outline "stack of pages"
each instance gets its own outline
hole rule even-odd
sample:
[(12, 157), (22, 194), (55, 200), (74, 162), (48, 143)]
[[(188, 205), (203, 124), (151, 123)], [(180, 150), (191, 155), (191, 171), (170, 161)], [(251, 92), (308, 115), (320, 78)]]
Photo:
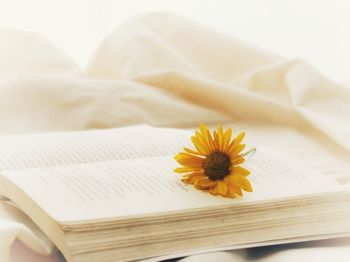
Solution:
[(350, 192), (323, 174), (281, 153), (268, 148), (257, 148), (256, 152), (248, 156), (244, 165), (253, 173), (249, 176), (255, 192), (246, 194), (241, 198), (229, 199), (213, 196), (181, 182), (181, 177), (172, 171), (177, 165), (173, 156), (189, 144), (192, 132), (174, 129), (135, 126), (108, 130), (8, 136), (0, 138), (0, 192), (4, 201), (10, 201), (29, 216), (53, 241), (68, 261), (125, 261), (149, 258), (172, 257), (212, 250), (219, 250), (327, 238), (350, 235)]

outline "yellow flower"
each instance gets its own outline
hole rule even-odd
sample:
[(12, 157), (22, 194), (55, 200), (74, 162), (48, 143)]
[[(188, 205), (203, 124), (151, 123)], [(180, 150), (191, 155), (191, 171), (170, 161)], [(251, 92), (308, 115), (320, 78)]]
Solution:
[(181, 152), (175, 156), (176, 161), (183, 166), (173, 170), (178, 173), (183, 173), (182, 181), (188, 184), (192, 184), (196, 189), (205, 190), (214, 195), (219, 195), (232, 198), (238, 196), (242, 196), (242, 190), (249, 192), (253, 191), (250, 183), (247, 177), (250, 173), (250, 171), (239, 165), (243, 163), (245, 154), (240, 154), (246, 145), (241, 143), (245, 135), (245, 132), (240, 133), (236, 138), (231, 141), (232, 129), (228, 128), (225, 132), (221, 126), (212, 135), (204, 124), (200, 124), (200, 131), (196, 131), (194, 136), (190, 137), (197, 151), (188, 148), (184, 148), (184, 152)]

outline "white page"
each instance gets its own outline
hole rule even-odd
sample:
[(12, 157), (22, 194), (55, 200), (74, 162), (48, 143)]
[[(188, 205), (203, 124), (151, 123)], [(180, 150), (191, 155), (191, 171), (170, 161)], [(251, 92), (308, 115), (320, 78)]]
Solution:
[(14, 170), (23, 169), (86, 163), (142, 157), (162, 155), (179, 152), (184, 146), (189, 145), (191, 132), (182, 130), (167, 128), (156, 128), (144, 125), (130, 127), (100, 130), (73, 132), (50, 133), (30, 135), (22, 135), (0, 136), (0, 171)]
[(243, 198), (230, 199), (212, 196), (206, 192), (196, 190), (191, 186), (181, 182), (181, 176), (172, 171), (177, 165), (172, 156), (155, 157), (146, 159), (135, 159), (62, 167), (9, 172), (4, 174), (6, 176), (20, 187), (52, 216), (59, 221), (94, 220), (126, 216), (194, 208), (198, 208), (216, 205), (238, 203), (328, 191), (340, 189), (338, 184), (324, 175), (305, 166), (297, 168), (293, 160), (280, 158), (274, 151), (259, 149), (256, 153), (248, 159), (246, 166), (251, 167), (253, 172), (250, 177), (254, 189), (254, 193), (246, 193)]

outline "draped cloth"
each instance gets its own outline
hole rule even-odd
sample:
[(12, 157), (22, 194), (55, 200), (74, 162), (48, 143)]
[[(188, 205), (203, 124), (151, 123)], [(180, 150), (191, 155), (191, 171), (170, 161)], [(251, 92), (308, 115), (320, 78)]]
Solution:
[[(287, 59), (178, 16), (166, 13), (153, 13), (136, 17), (124, 22), (97, 47), (86, 68), (82, 68), (67, 54), (55, 46), (43, 36), (33, 33), (0, 28), (0, 133), (4, 135), (117, 127), (143, 123), (155, 126), (185, 128), (195, 128), (202, 122), (212, 126), (219, 124), (233, 127), (234, 132), (246, 129), (248, 143), (256, 145), (268, 145), (292, 154), (333, 178), (345, 186), (350, 186), (350, 97), (350, 88), (333, 81), (302, 59)], [(59, 261), (51, 241), (22, 213), (11, 204), (3, 202), (0, 206), (0, 261), (17, 261), (22, 256), (28, 261)], [(337, 257), (337, 261), (348, 261), (350, 257), (350, 239), (341, 239), (213, 253), (187, 257), (182, 261), (242, 261), (257, 260), (267, 262), (317, 258), (321, 262)], [(46, 256), (53, 250), (52, 256)]]

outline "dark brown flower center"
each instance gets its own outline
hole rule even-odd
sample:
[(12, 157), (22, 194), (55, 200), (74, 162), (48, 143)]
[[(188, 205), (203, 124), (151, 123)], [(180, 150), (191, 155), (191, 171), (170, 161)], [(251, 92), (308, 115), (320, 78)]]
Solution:
[(219, 180), (230, 174), (231, 163), (230, 158), (229, 156), (221, 152), (213, 152), (204, 160), (203, 164), (203, 168), (206, 176), (207, 176), (212, 180)]

